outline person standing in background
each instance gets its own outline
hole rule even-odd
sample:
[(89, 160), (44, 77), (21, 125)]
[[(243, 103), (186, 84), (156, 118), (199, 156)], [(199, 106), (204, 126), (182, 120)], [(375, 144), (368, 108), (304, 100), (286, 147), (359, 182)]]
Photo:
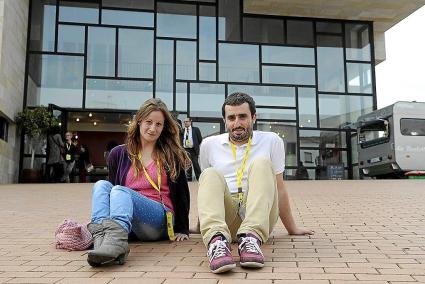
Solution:
[(61, 154), (64, 148), (64, 144), (62, 138), (60, 134), (60, 126), (54, 126), (50, 131), (47, 141), (48, 145), (48, 157), (47, 162), (48, 168), (47, 172), (48, 176), (48, 181), (56, 183), (61, 181), (61, 177), (63, 177), (63, 171), (64, 159)]
[[(201, 171), (198, 160), (199, 155), (200, 145), (202, 141), (202, 136), (199, 128), (192, 126), (192, 122), (191, 118), (187, 117), (184, 121), (183, 138), (182, 144), (184, 148), (188, 154), (192, 163), (196, 178), (198, 181)], [(187, 177), (188, 181), (192, 181), (192, 167), (190, 167), (187, 172)]]
[(64, 175), (62, 179), (65, 183), (70, 183), (70, 176), (74, 167), (75, 163), (75, 156), (77, 149), (73, 140), (72, 141), (73, 135), (73, 133), (68, 131), (65, 135), (66, 143), (65, 141), (64, 152), (64, 157), (65, 161), (64, 166)]
[(78, 160), (78, 165), (77, 167), (79, 171), (79, 182), (81, 183), (85, 183), (87, 180), (87, 170), (86, 168), (89, 163), (90, 165), (90, 159), (89, 152), (88, 148), (86, 144), (84, 144), (80, 146), (80, 152)]

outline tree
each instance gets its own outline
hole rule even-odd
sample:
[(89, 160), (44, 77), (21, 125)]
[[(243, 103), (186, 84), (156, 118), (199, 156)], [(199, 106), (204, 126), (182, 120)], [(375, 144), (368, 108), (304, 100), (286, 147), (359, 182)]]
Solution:
[(58, 124), (57, 120), (53, 116), (46, 106), (40, 106), (38, 107), (30, 108), (26, 108), (21, 112), (18, 113), (15, 118), (16, 124), (23, 130), (23, 134), (27, 135), (30, 145), (31, 162), (30, 167), (32, 170), (34, 166), (35, 148), (35, 141), (41, 138), (46, 136), (49, 129), (53, 126)]

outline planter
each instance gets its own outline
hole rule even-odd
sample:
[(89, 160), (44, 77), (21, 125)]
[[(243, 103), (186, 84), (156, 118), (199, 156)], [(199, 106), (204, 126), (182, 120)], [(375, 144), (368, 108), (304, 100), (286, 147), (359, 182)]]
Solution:
[(43, 175), (41, 170), (27, 169), (23, 169), (22, 171), (21, 182), (24, 183), (42, 183), (43, 181)]

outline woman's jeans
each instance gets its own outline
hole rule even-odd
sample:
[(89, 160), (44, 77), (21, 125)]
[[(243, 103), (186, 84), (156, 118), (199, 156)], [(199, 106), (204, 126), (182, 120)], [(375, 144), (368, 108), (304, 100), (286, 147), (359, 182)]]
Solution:
[[(131, 189), (120, 185), (114, 186), (109, 181), (101, 180), (94, 184), (92, 195), (92, 214), (91, 223), (101, 224), (104, 219), (112, 219), (121, 225), (128, 233), (133, 232), (139, 240), (146, 241), (164, 240), (168, 238), (166, 219), (164, 209), (161, 203), (150, 199)], [(167, 212), (170, 209), (166, 208)]]

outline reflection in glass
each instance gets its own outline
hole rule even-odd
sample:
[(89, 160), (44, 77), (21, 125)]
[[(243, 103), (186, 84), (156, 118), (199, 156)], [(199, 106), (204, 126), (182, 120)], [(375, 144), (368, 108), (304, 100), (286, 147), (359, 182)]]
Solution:
[(194, 126), (199, 128), (203, 139), (207, 137), (220, 134), (220, 123), (218, 122), (200, 122), (196, 121), (192, 123)]
[(212, 81), (216, 81), (216, 64), (214, 63), (200, 62), (199, 65), (199, 80)]
[(219, 40), (236, 41), (241, 41), (240, 35), (241, 31), (240, 18), (241, 15), (240, 10), (240, 2), (233, 0), (218, 0), (219, 15)]
[(85, 26), (79, 26), (59, 25), (58, 32), (58, 52), (65, 52), (84, 53), (85, 31)]
[(296, 126), (290, 123), (284, 122), (271, 122), (257, 121), (257, 130), (271, 132), (273, 132), (283, 139), (285, 148), (285, 166), (297, 166), (297, 137)]
[(131, 26), (144, 27), (154, 27), (154, 14), (149, 12), (128, 11), (116, 10), (112, 10), (102, 9), (102, 24), (115, 25)]
[[(34, 170), (42, 170), (45, 166), (46, 162), (46, 158), (45, 157), (41, 158), (35, 157), (33, 167)], [(24, 157), (23, 160), (23, 169), (27, 169), (31, 168), (31, 157)]]
[(290, 44), (301, 45), (305, 45), (312, 46), (314, 42), (313, 31), (313, 22), (311, 21), (289, 20), (287, 20), (287, 43)]
[(199, 11), (200, 15), (199, 20), (199, 59), (204, 60), (216, 60), (216, 26), (215, 7), (205, 6), (201, 6)]
[(252, 82), (256, 83), (259, 82), (259, 45), (227, 44), (223, 43), (219, 45), (219, 81), (240, 82)]
[(265, 108), (260, 107), (262, 108), (257, 107), (257, 118), (260, 119), (265, 119), (272, 120), (270, 119), (277, 120), (296, 120), (296, 110), (294, 109), (285, 109)]
[(88, 38), (87, 71), (87, 75), (106, 76), (115, 76), (115, 28), (89, 27), (88, 30)]
[(279, 19), (261, 18), (257, 18), (243, 17), (243, 40), (246, 42), (266, 43), (283, 44), (284, 42), (284, 24), (283, 20)]
[(30, 40), (29, 49), (33, 51), (54, 51), (55, 43), (55, 35), (56, 13), (56, 1), (54, 0), (46, 1), (48, 0), (32, 0)]
[(347, 146), (346, 140), (346, 136), (345, 132), (340, 131), (320, 130), (299, 130), (300, 140), (300, 147), (305, 147), (328, 148), (346, 148)]
[(367, 113), (372, 111), (373, 105), (373, 96), (359, 96), (337, 95), (331, 95), (319, 94), (319, 103), (320, 127), (329, 128), (338, 128), (343, 127), (348, 124), (356, 122), (359, 116)]
[(32, 54), (29, 59), (28, 89), (27, 102), (27, 106), (33, 106), (53, 104), (63, 107), (71, 107), (82, 108), (83, 88), (84, 60), (82, 56), (41, 55)]
[(196, 70), (197, 66), (196, 62), (197, 58), (197, 49), (195, 41), (176, 41), (176, 79), (196, 80)]
[(280, 106), (295, 107), (295, 89), (291, 87), (265, 86), (241, 85), (234, 85), (228, 84), (228, 94), (231, 94), (235, 92), (241, 92), (249, 94), (254, 100), (257, 106)]
[(278, 46), (262, 46), (262, 63), (268, 63), (291, 64), (315, 65), (314, 51), (313, 48), (296, 47)]
[(317, 127), (316, 94), (316, 89), (312, 88), (298, 88), (298, 95), (299, 127)]
[(372, 89), (372, 82), (371, 65), (366, 63), (367, 64), (361, 63), (347, 63), (347, 75), (348, 93), (361, 93), (372, 94), (373, 90)]
[(320, 21), (316, 22), (316, 32), (331, 33), (342, 33), (342, 27), (341, 23), (329, 22), (318, 22)]
[(87, 79), (86, 104), (86, 108), (109, 109), (122, 109), (135, 110), (139, 108), (144, 101), (152, 97), (152, 82), (147, 81), (111, 80)]
[(354, 60), (371, 61), (371, 54), (369, 38), (369, 30), (368, 25), (364, 24), (350, 24), (346, 23), (345, 26), (346, 55), (347, 60)]
[(289, 84), (308, 85), (315, 85), (315, 69), (308, 67), (297, 67), (275, 66), (263, 66), (263, 82), (266, 83)]
[(196, 6), (194, 5), (171, 3), (158, 2), (157, 6), (158, 10), (157, 19), (157, 36), (169, 37), (186, 38), (191, 38), (196, 39), (196, 32), (197, 34), (196, 25)]
[(318, 79), (318, 85), (319, 91), (340, 92), (345, 92), (344, 73), (344, 62), (343, 53), (342, 36), (318, 35), (317, 38), (317, 57)]
[(153, 36), (154, 32), (149, 30), (127, 29), (119, 29), (119, 40), (118, 71), (118, 75), (122, 77), (134, 77), (153, 78)]
[(197, 117), (212, 117), (221, 118), (221, 109), (223, 102), (225, 98), (225, 86), (221, 84), (194, 83), (190, 85), (190, 116)]
[(358, 163), (358, 145), (357, 136), (357, 132), (352, 132), (350, 136), (351, 142), (351, 155), (352, 163), (354, 164)]
[(99, 24), (99, 7), (97, 3), (79, 2), (64, 1), (60, 1), (59, 14), (59, 21), (66, 22), (86, 23), (91, 24)]
[(319, 150), (305, 149), (300, 149), (300, 160), (303, 164), (304, 167), (314, 167), (318, 166), (319, 158)]
[(169, 106), (173, 106), (174, 76), (173, 64), (174, 60), (174, 45), (172, 40), (157, 40), (156, 51), (156, 97), (162, 100)]
[[(187, 83), (176, 82), (176, 110), (180, 112), (187, 112)], [(170, 107), (171, 110), (171, 104), (169, 107)]]
[(102, 0), (102, 6), (105, 7), (127, 8), (130, 9), (142, 9), (153, 10), (154, 8), (154, 0), (142, 0), (144, 1), (136, 0), (119, 0), (121, 1), (113, 0)]

